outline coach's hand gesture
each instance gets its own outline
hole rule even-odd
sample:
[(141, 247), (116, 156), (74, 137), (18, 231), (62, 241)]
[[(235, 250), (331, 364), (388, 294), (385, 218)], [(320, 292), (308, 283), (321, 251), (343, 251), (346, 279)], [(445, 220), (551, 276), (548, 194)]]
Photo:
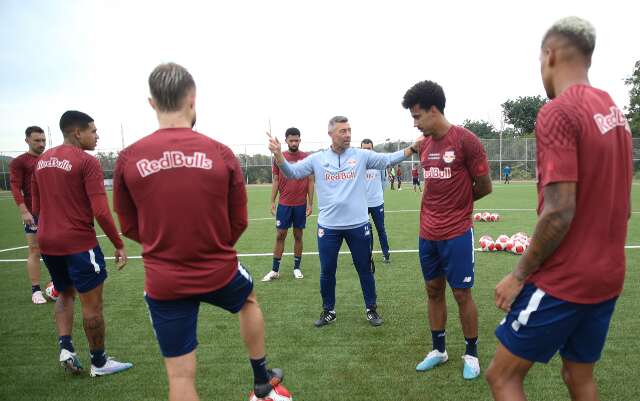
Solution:
[(267, 135), (269, 138), (269, 146), (268, 144), (269, 149), (272, 153), (274, 155), (277, 164), (280, 164), (284, 163), (284, 158), (281, 149), (281, 144), (277, 138), (272, 137), (270, 133), (268, 132), (267, 131)]
[(116, 249), (115, 254), (115, 258), (116, 266), (120, 271), (126, 265), (127, 261), (127, 257), (126, 252), (124, 248), (119, 248), (121, 249)]

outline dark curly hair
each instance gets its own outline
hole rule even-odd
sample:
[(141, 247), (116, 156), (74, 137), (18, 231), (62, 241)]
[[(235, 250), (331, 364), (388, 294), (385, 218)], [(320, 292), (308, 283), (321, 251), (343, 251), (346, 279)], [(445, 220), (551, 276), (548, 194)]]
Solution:
[(427, 110), (434, 106), (443, 114), (445, 106), (446, 100), (442, 87), (433, 81), (425, 80), (416, 84), (405, 93), (402, 104), (405, 109), (409, 109), (418, 104), (423, 110)]

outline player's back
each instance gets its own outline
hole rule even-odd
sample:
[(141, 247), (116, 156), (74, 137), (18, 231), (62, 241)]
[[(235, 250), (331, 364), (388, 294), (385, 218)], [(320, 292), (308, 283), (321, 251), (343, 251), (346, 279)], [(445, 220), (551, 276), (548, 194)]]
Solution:
[(93, 215), (89, 195), (104, 193), (103, 175), (98, 161), (92, 156), (72, 145), (64, 144), (45, 151), (40, 157), (36, 165), (34, 172), (38, 187), (39, 203), (38, 242), (43, 254), (54, 255), (62, 255), (82, 252), (95, 247), (97, 243), (93, 226)]
[[(233, 238), (234, 225), (243, 225), (242, 230), (246, 227), (246, 195), (241, 169), (232, 151), (224, 145), (190, 129), (160, 129), (130, 146), (121, 153), (119, 162), (126, 187), (137, 210), (139, 235), (143, 248), (144, 263), (148, 273), (146, 287), (151, 296), (157, 299), (172, 298), (210, 291), (225, 285), (237, 270), (237, 259), (234, 247), (237, 238)], [(233, 210), (244, 211), (244, 218), (234, 218)]]
[(560, 246), (532, 279), (557, 296), (573, 302), (595, 303), (611, 298), (620, 292), (624, 278), (625, 262), (624, 247), (626, 238), (632, 175), (631, 136), (629, 127), (621, 111), (606, 92), (586, 85), (574, 85), (540, 111), (536, 128), (537, 136), (539, 203), (539, 213), (544, 206), (543, 187), (551, 182), (576, 182), (576, 210), (570, 229)]

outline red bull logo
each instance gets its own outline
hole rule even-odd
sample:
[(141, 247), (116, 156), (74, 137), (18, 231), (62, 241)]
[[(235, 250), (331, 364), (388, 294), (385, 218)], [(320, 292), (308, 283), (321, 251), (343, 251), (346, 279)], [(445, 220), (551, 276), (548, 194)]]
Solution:
[(192, 156), (188, 156), (180, 151), (168, 151), (163, 153), (163, 157), (156, 160), (150, 160), (144, 159), (140, 160), (135, 164), (142, 177), (146, 177), (162, 170), (185, 167), (189, 168), (212, 169), (212, 160), (207, 158), (205, 153), (195, 152)]
[(340, 172), (332, 174), (327, 172), (326, 171), (324, 177), (326, 182), (342, 181), (347, 180), (352, 180), (354, 179), (356, 175), (355, 171), (352, 171), (348, 172)]

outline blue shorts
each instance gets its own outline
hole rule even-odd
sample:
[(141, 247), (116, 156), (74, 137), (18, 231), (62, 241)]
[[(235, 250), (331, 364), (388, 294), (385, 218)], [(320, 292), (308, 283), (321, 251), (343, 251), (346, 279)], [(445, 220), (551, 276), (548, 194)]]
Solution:
[(513, 354), (530, 361), (546, 363), (559, 351), (562, 358), (579, 363), (594, 363), (599, 360), (604, 346), (610, 322), (615, 306), (617, 297), (599, 304), (577, 304), (561, 300), (551, 296), (530, 283), (525, 285), (513, 304), (511, 310), (496, 329), (495, 334), (502, 344)]
[(412, 182), (413, 180), (413, 185), (420, 185), (420, 181), (418, 177), (413, 177)]
[(474, 284), (474, 247), (473, 230), (471, 227), (468, 231), (461, 235), (447, 240), (427, 240), (419, 237), (419, 255), (422, 272), (425, 281), (429, 281), (445, 275), (451, 288), (472, 288)]
[(63, 292), (67, 287), (74, 287), (78, 292), (83, 293), (87, 292), (97, 287), (105, 281), (107, 277), (106, 265), (103, 254), (100, 247), (96, 247), (87, 251), (68, 255), (41, 255), (44, 262), (51, 276), (54, 286), (59, 292)]
[(306, 212), (307, 208), (306, 204), (297, 206), (287, 206), (280, 204), (278, 204), (276, 215), (276, 228), (285, 230), (290, 228), (292, 226), (296, 228), (304, 229), (306, 224)]
[(181, 299), (165, 301), (155, 300), (145, 295), (153, 327), (163, 357), (176, 357), (190, 353), (196, 348), (198, 343), (196, 334), (197, 320), (200, 303), (205, 302), (219, 307), (235, 314), (240, 311), (253, 290), (253, 282), (251, 276), (242, 265), (238, 264), (238, 270), (231, 282), (224, 287), (212, 292)]
[(35, 225), (30, 225), (24, 224), (24, 230), (25, 234), (37, 234), (37, 228), (38, 220), (38, 216), (33, 216)]

